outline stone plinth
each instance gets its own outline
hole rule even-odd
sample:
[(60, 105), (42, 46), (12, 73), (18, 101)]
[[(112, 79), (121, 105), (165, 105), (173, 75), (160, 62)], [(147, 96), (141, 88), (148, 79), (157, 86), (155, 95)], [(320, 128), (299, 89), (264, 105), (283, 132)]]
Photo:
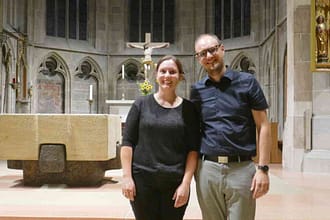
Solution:
[(0, 116), (0, 160), (8, 160), (8, 168), (23, 169), (23, 177), (25, 185), (41, 185), (45, 183), (62, 183), (70, 185), (94, 185), (101, 182), (107, 169), (120, 168), (119, 149), (119, 144), (121, 140), (121, 121), (119, 116), (115, 115), (88, 114), (84, 115), (62, 114), (6, 114)]
[(329, 143), (330, 143), (330, 115), (322, 115), (320, 116), (313, 116), (312, 121), (312, 143), (310, 149), (306, 150), (304, 153), (302, 164), (303, 171), (309, 172), (313, 172), (330, 173), (330, 147)]
[(120, 117), (115, 115), (88, 114), (84, 115), (62, 114), (6, 114), (0, 116), (0, 160), (38, 160), (39, 152), (39, 148), (41, 144), (63, 144), (66, 148), (66, 160), (81, 161), (106, 160), (116, 157), (116, 145), (121, 139), (121, 124)]

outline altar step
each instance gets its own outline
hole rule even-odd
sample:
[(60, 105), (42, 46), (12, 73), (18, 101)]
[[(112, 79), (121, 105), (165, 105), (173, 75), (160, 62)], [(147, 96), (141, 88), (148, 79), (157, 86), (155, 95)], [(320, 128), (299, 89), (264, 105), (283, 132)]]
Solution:
[[(121, 194), (121, 170), (111, 170), (106, 172), (104, 183), (97, 187), (79, 187), (71, 188), (64, 185), (45, 185), (41, 187), (27, 187), (22, 185), (22, 171), (7, 169), (5, 162), (0, 161), (0, 219), (3, 220), (134, 220), (134, 216), (128, 201)], [(270, 169), (270, 190), (267, 195), (257, 200), (257, 207), (256, 220), (286, 220), (291, 219), (308, 220), (315, 219), (330, 220), (329, 214), (330, 200), (330, 174), (322, 174), (294, 172), (282, 169), (280, 164), (271, 164)], [(195, 184), (193, 181), (192, 186), (192, 192), (184, 220), (201, 220), (201, 214), (197, 200), (195, 189)]]

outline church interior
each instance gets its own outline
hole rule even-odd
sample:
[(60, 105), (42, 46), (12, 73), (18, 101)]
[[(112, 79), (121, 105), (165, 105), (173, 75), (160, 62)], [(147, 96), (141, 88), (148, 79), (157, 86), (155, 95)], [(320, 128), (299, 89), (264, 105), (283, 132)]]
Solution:
[[(225, 48), (225, 65), (232, 69), (253, 74), (261, 85), (269, 106), (267, 112), (271, 127), (272, 138), (270, 175), (272, 187), (269, 194), (257, 202), (257, 219), (330, 219), (326, 213), (330, 188), (326, 183), (330, 181), (330, 57), (329, 53), (330, 17), (330, 0), (116, 0), (0, 0), (0, 7), (0, 161), (0, 199), (0, 215), (0, 219), (81, 219), (133, 219), (128, 202), (120, 195), (120, 167), (118, 163), (118, 145), (127, 113), (134, 100), (145, 93), (154, 92), (158, 89), (153, 71), (159, 58), (169, 54), (174, 55), (182, 61), (185, 77), (178, 87), (178, 95), (189, 99), (190, 86), (207, 75), (194, 55), (194, 41), (200, 34), (211, 33), (219, 36)], [(83, 175), (66, 177), (68, 182), (84, 177), (89, 181), (89, 168), (93, 166), (102, 167), (97, 173), (103, 182), (97, 187), (70, 188), (62, 184), (46, 184), (40, 187), (27, 187), (21, 184), (23, 176), (27, 180), (37, 172), (41, 181), (53, 179), (54, 175), (41, 175), (35, 168), (35, 161), (53, 149), (39, 147), (39, 141), (49, 142), (60, 139), (77, 146), (81, 146), (80, 138), (91, 145), (101, 143), (102, 148), (91, 151), (85, 148), (63, 153), (63, 145), (56, 146), (58, 152), (75, 161), (85, 160), (95, 162), (90, 164), (72, 162), (72, 169), (77, 168)], [(185, 220), (202, 219), (194, 193)], [(61, 163), (48, 164), (45, 158), (45, 169), (62, 169)], [(69, 128), (77, 128), (76, 136), (69, 135)], [(111, 164), (103, 165), (109, 160)]]

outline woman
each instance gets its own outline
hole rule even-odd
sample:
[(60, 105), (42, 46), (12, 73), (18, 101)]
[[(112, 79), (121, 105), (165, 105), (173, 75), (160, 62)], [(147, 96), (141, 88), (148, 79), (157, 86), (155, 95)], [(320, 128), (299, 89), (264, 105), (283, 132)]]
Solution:
[(156, 80), (159, 86), (157, 93), (138, 98), (132, 106), (126, 120), (121, 150), (121, 158), (123, 173), (123, 179), (122, 192), (125, 197), (129, 199), (135, 216), (137, 220), (182, 220), (187, 206), (190, 192), (190, 184), (196, 167), (198, 155), (200, 138), (198, 116), (193, 104), (189, 101), (176, 95), (176, 89), (180, 81), (184, 78), (182, 66), (181, 62), (174, 56), (165, 56), (158, 61), (156, 71)]

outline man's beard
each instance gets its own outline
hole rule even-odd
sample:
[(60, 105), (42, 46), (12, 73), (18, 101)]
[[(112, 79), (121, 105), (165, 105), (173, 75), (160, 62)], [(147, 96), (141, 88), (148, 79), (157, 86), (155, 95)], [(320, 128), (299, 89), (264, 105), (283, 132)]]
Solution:
[(208, 69), (209, 72), (219, 73), (220, 72), (223, 70), (224, 64), (223, 62), (216, 62), (212, 64)]

